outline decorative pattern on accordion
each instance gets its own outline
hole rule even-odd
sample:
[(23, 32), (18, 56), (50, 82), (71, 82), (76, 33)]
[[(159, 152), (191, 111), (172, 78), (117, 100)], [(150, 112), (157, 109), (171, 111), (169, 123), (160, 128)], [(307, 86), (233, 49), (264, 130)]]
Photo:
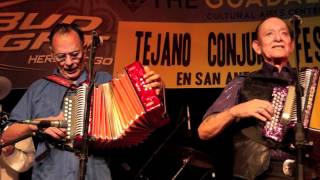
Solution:
[(287, 127), (285, 123), (281, 122), (281, 116), (282, 114), (286, 114), (286, 112), (282, 113), (287, 94), (288, 94), (288, 87), (285, 88), (281, 87), (277, 87), (273, 89), (272, 97), (272, 104), (274, 112), (274, 116), (272, 117), (271, 121), (267, 121), (264, 127), (263, 132), (265, 136), (275, 140), (276, 141), (281, 141), (284, 136), (286, 132)]
[[(125, 147), (135, 145), (146, 139), (155, 129), (164, 125), (169, 121), (163, 117), (165, 112), (163, 105), (153, 89), (147, 89), (144, 87), (145, 81), (143, 80), (144, 70), (141, 64), (137, 62), (125, 67), (125, 72), (112, 79), (110, 82), (102, 84), (94, 88), (91, 112), (91, 116), (89, 124), (89, 129), (88, 133), (91, 140), (91, 145), (99, 149), (117, 147)], [(69, 125), (68, 130), (68, 137), (74, 141), (75, 146), (81, 142), (83, 133), (85, 99), (87, 92), (87, 85), (83, 85), (77, 89), (76, 97), (65, 97), (65, 106), (68, 106), (65, 117)]]
[[(272, 97), (272, 104), (274, 111), (274, 115), (271, 121), (266, 122), (265, 126), (264, 126), (262, 131), (264, 136), (272, 139), (278, 142), (282, 142), (286, 133), (289, 128), (293, 128), (297, 120), (297, 111), (295, 101), (296, 95), (294, 86), (290, 86), (286, 87), (275, 87), (273, 91)], [(301, 98), (301, 115), (303, 124), (305, 128), (308, 128), (310, 122), (315, 94), (317, 88), (319, 77), (319, 70), (314, 68), (308, 68), (299, 73), (300, 74), (299, 79), (300, 83), (303, 88), (303, 95)]]

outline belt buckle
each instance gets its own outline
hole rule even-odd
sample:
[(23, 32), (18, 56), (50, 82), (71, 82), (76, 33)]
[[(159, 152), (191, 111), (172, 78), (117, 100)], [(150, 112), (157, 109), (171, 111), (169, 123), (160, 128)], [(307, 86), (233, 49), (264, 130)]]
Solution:
[(282, 169), (284, 174), (288, 176), (292, 176), (294, 171), (295, 165), (295, 160), (291, 159), (287, 159), (283, 162), (283, 166)]

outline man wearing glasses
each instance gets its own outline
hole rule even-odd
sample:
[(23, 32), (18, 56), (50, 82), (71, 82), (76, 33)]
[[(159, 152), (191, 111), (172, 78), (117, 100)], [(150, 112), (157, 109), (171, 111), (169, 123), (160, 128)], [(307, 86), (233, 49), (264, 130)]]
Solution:
[[(59, 77), (77, 86), (86, 81), (88, 76), (85, 66), (84, 34), (76, 24), (59, 24), (54, 27), (49, 36), (50, 44), (52, 55), (57, 65), (54, 74)], [(57, 146), (56, 142), (66, 137), (66, 130), (63, 128), (50, 127), (43, 130), (44, 134), (51, 138), (44, 138), (44, 141), (39, 141), (37, 149), (36, 159), (33, 166), (32, 180), (61, 180), (63, 179), (74, 180), (79, 178), (79, 158), (69, 148)], [(20, 120), (41, 118), (46, 119), (53, 119), (57, 120), (64, 119), (61, 109), (64, 96), (70, 89), (55, 82), (45, 79), (40, 79), (32, 84), (11, 113), (11, 119), (16, 119)], [(89, 155), (87, 164), (86, 179), (91, 180), (107, 180), (111, 179), (111, 175), (106, 158), (107, 154), (106, 152), (103, 156)], [(145, 67), (145, 73), (144, 77), (148, 86), (155, 89), (159, 96), (161, 83), (159, 75), (152, 71), (147, 67)], [(105, 72), (97, 72), (95, 78), (95, 84), (99, 84), (107, 82), (112, 79), (111, 75)], [(17, 130), (22, 128), (26, 129), (26, 125), (18, 124), (12, 124), (3, 138), (13, 137), (17, 134)]]
[(83, 46), (84, 42), (83, 32), (79, 31), (75, 24), (69, 25), (75, 30), (68, 30), (68, 25), (64, 24), (60, 24), (55, 27), (52, 31), (49, 37), (50, 41), (50, 48), (54, 59), (57, 63), (58, 70), (61, 76), (65, 78), (73, 81), (77, 79), (81, 74), (84, 69), (84, 57), (85, 55)]

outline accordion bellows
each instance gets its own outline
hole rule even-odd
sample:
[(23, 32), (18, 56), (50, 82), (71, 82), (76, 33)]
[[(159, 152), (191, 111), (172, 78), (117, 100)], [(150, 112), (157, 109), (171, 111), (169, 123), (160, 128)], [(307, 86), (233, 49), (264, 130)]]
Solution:
[[(145, 87), (145, 81), (143, 80), (144, 70), (140, 63), (136, 62), (125, 67), (125, 72), (120, 74), (109, 82), (93, 88), (93, 93), (88, 133), (90, 138), (90, 146), (100, 149), (123, 147), (128, 147), (139, 144), (144, 140), (156, 129), (168, 123), (168, 119), (164, 116), (165, 108), (153, 89), (149, 89)], [(75, 146), (81, 142), (83, 133), (84, 115), (84, 111), (88, 86), (85, 84), (77, 88), (75, 96), (66, 97), (64, 102), (65, 110), (65, 119), (68, 120), (67, 138), (73, 140)]]

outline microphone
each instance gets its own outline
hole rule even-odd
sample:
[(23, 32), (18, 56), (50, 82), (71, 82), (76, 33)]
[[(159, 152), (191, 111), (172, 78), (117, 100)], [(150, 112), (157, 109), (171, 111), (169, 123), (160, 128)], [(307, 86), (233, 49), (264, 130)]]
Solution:
[(38, 128), (45, 128), (52, 127), (63, 128), (67, 128), (68, 126), (68, 124), (66, 120), (23, 120), (21, 121), (16, 121), (16, 123), (29, 124), (38, 126)]
[(95, 45), (96, 46), (102, 46), (103, 44), (103, 39), (96, 31), (92, 31), (92, 34), (93, 42)]
[(295, 14), (295, 15), (292, 16), (289, 20), (289, 21), (291, 24), (295, 24), (295, 23), (299, 25), (303, 24), (302, 23), (302, 19), (301, 16)]

